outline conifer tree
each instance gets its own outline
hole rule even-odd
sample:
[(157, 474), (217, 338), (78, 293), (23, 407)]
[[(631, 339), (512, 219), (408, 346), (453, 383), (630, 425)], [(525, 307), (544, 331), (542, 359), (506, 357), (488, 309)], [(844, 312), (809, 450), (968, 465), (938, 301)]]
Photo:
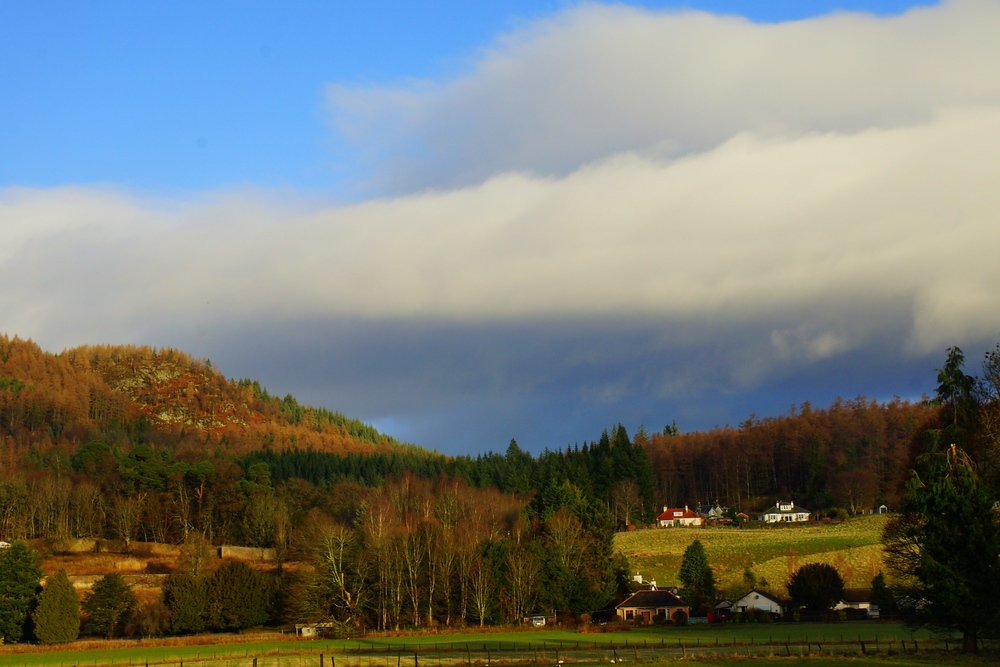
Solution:
[(682, 560), (679, 576), (681, 584), (681, 596), (694, 610), (703, 611), (714, 602), (716, 594), (714, 576), (707, 559), (703, 544), (698, 540), (694, 540), (685, 551)]
[(38, 605), (32, 615), (34, 623), (34, 634), (39, 641), (45, 644), (65, 643), (78, 639), (80, 629), (80, 601), (65, 571), (60, 569), (56, 574), (48, 578), (44, 589), (39, 596)]
[(218, 630), (238, 630), (258, 626), (267, 621), (273, 588), (267, 577), (240, 561), (228, 561), (217, 569), (208, 582), (209, 618), (210, 626)]
[(0, 549), (0, 643), (11, 643), (18, 642), (29, 636), (30, 611), (35, 603), (42, 575), (37, 563), (37, 555), (25, 544), (19, 541), (8, 547)]
[(1000, 614), (996, 601), (1000, 596), (1000, 524), (993, 508), (994, 498), (992, 491), (979, 480), (973, 463), (960, 448), (953, 445), (945, 452), (932, 452), (921, 457), (911, 479), (901, 515), (886, 525), (883, 537), (888, 561), (899, 576), (910, 583), (909, 599), (922, 602), (900, 607), (900, 613), (912, 620), (936, 627), (957, 630), (963, 633), (963, 652), (977, 652), (980, 638), (996, 635)]
[(97, 581), (83, 603), (82, 608), (87, 617), (84, 628), (87, 633), (102, 636), (110, 639), (121, 635), (126, 624), (131, 618), (137, 607), (137, 600), (130, 586), (126, 583), (121, 575), (109, 574)]
[(207, 583), (205, 578), (184, 572), (176, 572), (167, 577), (163, 587), (163, 604), (170, 612), (170, 631), (174, 634), (195, 634), (205, 631), (208, 626), (208, 606)]

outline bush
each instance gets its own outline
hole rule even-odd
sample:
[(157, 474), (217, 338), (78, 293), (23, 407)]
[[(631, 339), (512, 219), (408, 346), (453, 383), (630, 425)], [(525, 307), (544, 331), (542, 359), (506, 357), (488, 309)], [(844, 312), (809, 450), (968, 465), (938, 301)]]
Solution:
[(166, 634), (170, 628), (170, 612), (161, 601), (155, 600), (147, 604), (140, 606), (133, 615), (126, 628), (126, 635), (134, 637), (160, 637)]

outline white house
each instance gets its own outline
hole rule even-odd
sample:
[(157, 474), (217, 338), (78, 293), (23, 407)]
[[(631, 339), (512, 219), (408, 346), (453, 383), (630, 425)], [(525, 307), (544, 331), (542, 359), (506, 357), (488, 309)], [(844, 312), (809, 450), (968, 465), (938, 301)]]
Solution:
[(0, 540), (0, 549), (4, 549), (8, 548), (12, 545), (11, 544), (5, 541)]
[(690, 510), (688, 506), (682, 508), (669, 508), (665, 506), (662, 514), (657, 517), (657, 525), (661, 527), (688, 526), (704, 526), (705, 518)]
[(753, 610), (759, 610), (768, 612), (775, 616), (780, 616), (783, 612), (783, 608), (780, 602), (772, 596), (766, 593), (752, 589), (751, 591), (731, 605), (734, 612), (743, 613)]
[(864, 611), (870, 614), (872, 606), (871, 601), (871, 591), (864, 589), (844, 589), (842, 598), (833, 608), (838, 611), (842, 610), (851, 609)]
[(807, 509), (800, 507), (796, 507), (793, 501), (778, 501), (775, 506), (760, 516), (761, 521), (767, 523), (802, 522), (808, 521), (810, 513)]

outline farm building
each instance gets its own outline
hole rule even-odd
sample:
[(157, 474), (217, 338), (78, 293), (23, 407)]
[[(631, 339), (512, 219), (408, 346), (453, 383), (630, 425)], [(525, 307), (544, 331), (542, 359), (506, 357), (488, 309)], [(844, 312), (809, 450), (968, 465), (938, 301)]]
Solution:
[(692, 511), (685, 504), (685, 508), (669, 508), (665, 506), (662, 513), (657, 518), (657, 526), (662, 527), (687, 526), (703, 526), (705, 521), (703, 517)]
[(767, 523), (800, 522), (808, 521), (810, 513), (807, 509), (800, 507), (796, 507), (793, 501), (778, 501), (775, 506), (760, 516), (761, 521)]
[(655, 622), (678, 621), (682, 619), (686, 621), (690, 614), (690, 608), (685, 602), (669, 591), (663, 590), (645, 590), (636, 592), (616, 607), (618, 617), (622, 620), (638, 622), (648, 624)]

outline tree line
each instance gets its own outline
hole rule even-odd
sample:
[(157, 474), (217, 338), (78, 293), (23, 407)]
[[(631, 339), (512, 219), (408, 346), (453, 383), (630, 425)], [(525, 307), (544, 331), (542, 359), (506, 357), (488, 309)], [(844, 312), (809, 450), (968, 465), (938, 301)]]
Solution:
[[(59, 615), (84, 618), (84, 633), (102, 636), (179, 634), (236, 630), (271, 623), (323, 623), (345, 633), (365, 629), (388, 629), (518, 623), (529, 614), (570, 615), (608, 608), (625, 588), (626, 565), (612, 550), (613, 521), (605, 508), (567, 481), (538, 501), (492, 489), (474, 489), (455, 479), (429, 480), (410, 475), (355, 493), (349, 520), (340, 520), (314, 507), (302, 518), (296, 563), (279, 562), (273, 570), (259, 571), (239, 561), (217, 560), (209, 542), (196, 531), (186, 537), (176, 569), (165, 578), (160, 601), (140, 606), (117, 574), (103, 578), (83, 601), (82, 612), (62, 606)], [(36, 558), (21, 541), (0, 555), (0, 626), (7, 642), (34, 637), (46, 641), (34, 611), (54, 587), (55, 577), (41, 592)], [(19, 586), (6, 586), (7, 577), (17, 578)], [(21, 630), (6, 632), (4, 622)]]

